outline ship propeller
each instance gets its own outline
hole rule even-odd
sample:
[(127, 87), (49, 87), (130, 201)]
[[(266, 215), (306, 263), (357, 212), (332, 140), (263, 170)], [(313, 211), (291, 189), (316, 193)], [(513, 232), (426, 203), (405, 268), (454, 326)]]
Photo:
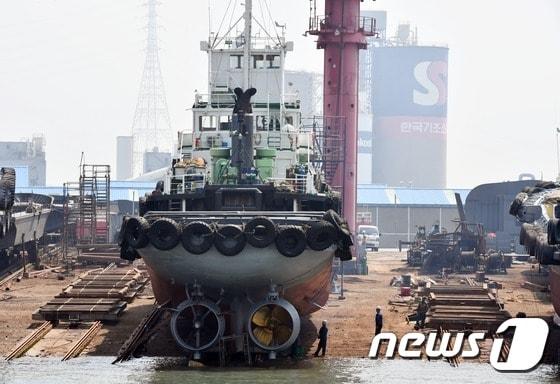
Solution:
[(217, 342), (224, 332), (225, 325), (223, 317), (219, 308), (216, 304), (207, 300), (187, 300), (180, 304), (174, 312), (171, 321), (171, 328), (172, 334), (178, 344), (186, 350), (194, 352), (200, 352), (209, 348)]
[[(299, 331), (295, 332), (294, 321), (291, 314), (284, 306), (276, 304), (265, 304), (258, 308), (253, 314), (251, 318), (251, 333), (257, 343), (262, 347), (275, 349), (275, 347), (282, 346), (288, 342), (295, 333), (296, 338)], [(299, 329), (299, 316), (297, 320)]]

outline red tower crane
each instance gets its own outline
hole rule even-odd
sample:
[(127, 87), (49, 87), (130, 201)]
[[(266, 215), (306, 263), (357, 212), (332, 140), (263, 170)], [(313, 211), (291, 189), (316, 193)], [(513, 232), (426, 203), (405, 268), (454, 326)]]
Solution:
[(341, 138), (344, 146), (343, 155), (345, 160), (338, 163), (329, 182), (333, 186), (341, 187), (343, 203), (343, 213), (353, 233), (356, 229), (357, 169), (358, 76), (359, 50), (367, 48), (366, 37), (375, 35), (375, 19), (360, 16), (360, 3), (364, 0), (325, 0), (325, 15), (317, 16), (316, 0), (311, 0), (311, 13), (308, 33), (318, 36), (317, 49), (324, 49), (324, 73), (323, 114), (325, 118), (332, 117), (342, 117), (345, 123), (341, 125), (337, 124), (333, 129), (341, 129), (334, 134)]

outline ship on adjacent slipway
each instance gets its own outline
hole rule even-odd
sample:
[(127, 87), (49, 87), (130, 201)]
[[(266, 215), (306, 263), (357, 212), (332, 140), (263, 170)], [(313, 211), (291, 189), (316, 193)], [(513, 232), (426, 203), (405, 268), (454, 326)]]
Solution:
[[(340, 151), (341, 137), (331, 136), (322, 127), (337, 123), (338, 119), (316, 118), (307, 126), (301, 115), (298, 96), (285, 94), (284, 62), (286, 54), (293, 49), (293, 44), (286, 41), (284, 33), (262, 31), (259, 38), (253, 33), (251, 1), (246, 1), (243, 16), (223, 35), (212, 35), (200, 45), (208, 55), (208, 95), (197, 94), (192, 108), (193, 126), (191, 131), (180, 132), (178, 136), (178, 154), (152, 193), (140, 199), (140, 215), (125, 217), (121, 232), (121, 257), (130, 260), (143, 258), (149, 272), (157, 302), (172, 307), (171, 332), (177, 344), (194, 359), (203, 359), (217, 352), (238, 353), (259, 352), (274, 358), (291, 347), (298, 338), (302, 318), (325, 306), (331, 288), (332, 268), (335, 259), (350, 260), (352, 240), (346, 221), (340, 217), (341, 195), (326, 182), (329, 169), (324, 152)], [(239, 26), (243, 26), (239, 34), (232, 33)]]
[(519, 239), (521, 245), (525, 246), (529, 254), (535, 257), (540, 264), (548, 267), (551, 298), (556, 314), (554, 318), (556, 324), (560, 324), (560, 183), (554, 182), (539, 182), (533, 187), (527, 187), (518, 193), (510, 207), (510, 214), (516, 217), (521, 224)]
[(0, 168), (0, 279), (3, 273), (19, 268), (27, 262), (36, 261), (37, 243), (45, 234), (48, 220), (53, 210), (53, 197), (31, 193), (15, 193), (16, 173), (13, 168)]

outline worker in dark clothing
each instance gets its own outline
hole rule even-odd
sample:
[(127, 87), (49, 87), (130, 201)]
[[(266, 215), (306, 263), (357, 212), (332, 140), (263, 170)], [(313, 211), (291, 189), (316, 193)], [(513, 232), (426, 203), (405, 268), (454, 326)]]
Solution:
[(417, 314), (416, 322), (416, 326), (423, 328), (425, 324), (426, 315), (429, 309), (429, 305), (426, 298), (427, 297), (423, 297), (416, 310)]
[(375, 324), (375, 335), (380, 334), (383, 326), (383, 316), (381, 313), (381, 307), (379, 306), (376, 307)]
[(322, 324), (322, 325), (318, 333), (318, 335), (319, 343), (316, 351), (314, 354), (315, 357), (318, 357), (320, 351), (322, 351), (321, 356), (325, 356), (327, 342), (328, 334), (327, 321), (323, 319)]

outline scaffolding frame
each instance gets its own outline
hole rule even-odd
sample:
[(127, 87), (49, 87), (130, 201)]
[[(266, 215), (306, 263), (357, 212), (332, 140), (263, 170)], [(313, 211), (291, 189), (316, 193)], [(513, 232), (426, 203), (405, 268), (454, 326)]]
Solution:
[(110, 240), (110, 165), (82, 164), (79, 186), (79, 205), (78, 244), (108, 244)]

